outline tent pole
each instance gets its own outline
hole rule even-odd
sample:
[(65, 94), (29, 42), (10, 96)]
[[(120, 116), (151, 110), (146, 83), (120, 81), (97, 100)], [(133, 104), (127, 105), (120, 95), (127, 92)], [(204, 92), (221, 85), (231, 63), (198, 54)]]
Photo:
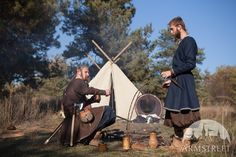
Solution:
[(111, 95), (110, 99), (111, 103), (111, 106), (115, 113), (116, 115), (116, 108), (114, 102), (114, 94), (113, 81), (112, 73), (110, 74), (111, 76)]
[(119, 60), (117, 60), (120, 55), (132, 44), (132, 41), (130, 42), (117, 54), (113, 59), (113, 60), (115, 63)]
[(121, 117), (117, 115), (115, 116), (117, 117), (124, 120), (128, 122), (133, 122), (131, 120)]
[(102, 52), (105, 57), (112, 63), (113, 63), (113, 62), (109, 56), (100, 48), (102, 47), (98, 47), (100, 46), (93, 40), (92, 39), (93, 44), (101, 51), (99, 52)]
[(90, 55), (86, 53), (86, 55), (89, 59), (90, 60), (91, 60), (96, 67), (100, 70), (101, 68)]

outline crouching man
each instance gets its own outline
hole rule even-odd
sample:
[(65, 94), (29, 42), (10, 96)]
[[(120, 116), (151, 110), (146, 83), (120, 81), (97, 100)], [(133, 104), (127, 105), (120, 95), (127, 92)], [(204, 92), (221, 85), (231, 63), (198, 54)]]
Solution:
[[(100, 95), (110, 96), (110, 90), (102, 90), (91, 87), (90, 88), (88, 84), (89, 74), (89, 70), (87, 66), (82, 66), (79, 68), (77, 68), (75, 77), (68, 85), (64, 93), (62, 101), (65, 118), (60, 131), (60, 144), (67, 146), (72, 146), (78, 143), (88, 144), (92, 145), (97, 146), (101, 137), (100, 131), (104, 128), (114, 123), (116, 117), (114, 112), (111, 107), (107, 106), (103, 106), (95, 108), (91, 108), (91, 103), (98, 102), (100, 101)], [(94, 95), (90, 99), (86, 99), (86, 95)]]

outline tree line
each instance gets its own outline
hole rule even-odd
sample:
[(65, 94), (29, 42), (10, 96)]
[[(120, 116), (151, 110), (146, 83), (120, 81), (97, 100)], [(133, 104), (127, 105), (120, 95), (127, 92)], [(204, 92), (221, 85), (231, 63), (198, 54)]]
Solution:
[[(1, 99), (8, 97), (13, 93), (9, 87), (13, 86), (17, 89), (13, 92), (25, 92), (21, 89), (28, 89), (36, 91), (36, 95), (40, 95), (45, 94), (53, 96), (60, 96), (64, 88), (68, 81), (68, 72), (84, 60), (87, 54), (98, 57), (98, 64), (102, 66), (107, 60), (91, 42), (94, 39), (110, 57), (114, 57), (124, 47), (132, 40), (132, 44), (120, 58), (117, 63), (122, 70), (127, 76), (138, 88), (141, 86), (144, 93), (151, 93), (156, 95), (163, 100), (166, 92), (161, 86), (162, 80), (160, 76), (160, 72), (170, 68), (174, 52), (177, 46), (170, 34), (166, 29), (160, 30), (159, 36), (155, 39), (150, 38), (153, 31), (152, 24), (148, 24), (144, 27), (132, 30), (130, 28), (136, 9), (131, 0), (97, 0), (93, 1), (87, 0), (40, 0), (36, 1), (30, 0), (11, 0), (13, 1), (2, 0), (0, 3), (0, 65), (1, 73), (0, 77)], [(236, 66), (221, 66), (213, 75), (206, 71), (202, 72), (198, 67), (193, 71), (196, 81), (197, 91), (201, 102), (216, 100), (226, 100), (234, 103), (236, 99)], [(68, 44), (66, 50), (56, 57), (52, 59), (48, 58), (47, 51), (53, 47), (60, 48), (59, 36), (56, 32), (58, 29), (63, 33), (69, 36), (73, 37), (73, 41)], [(205, 58), (205, 53), (203, 48), (199, 48), (197, 58), (197, 65), (202, 64)], [(95, 74), (98, 70), (95, 66), (89, 63), (91, 69)]]

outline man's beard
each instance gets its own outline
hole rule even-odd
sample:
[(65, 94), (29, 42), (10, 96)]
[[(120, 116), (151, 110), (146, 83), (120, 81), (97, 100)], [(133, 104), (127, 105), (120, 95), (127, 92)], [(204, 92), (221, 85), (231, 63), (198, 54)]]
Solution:
[(91, 80), (90, 77), (88, 77), (87, 80), (88, 84)]
[(180, 31), (178, 30), (177, 30), (174, 36), (176, 41), (178, 41), (181, 37)]
[(88, 83), (91, 81), (90, 78), (91, 77), (84, 77), (83, 80)]

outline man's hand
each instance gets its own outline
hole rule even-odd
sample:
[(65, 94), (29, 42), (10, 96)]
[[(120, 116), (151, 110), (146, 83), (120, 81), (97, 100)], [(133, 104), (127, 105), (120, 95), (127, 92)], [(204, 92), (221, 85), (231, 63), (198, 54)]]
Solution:
[(166, 71), (165, 71), (161, 73), (161, 76), (165, 79), (171, 76), (172, 76), (172, 71), (170, 70)]
[(98, 102), (99, 103), (101, 99), (101, 96), (99, 95), (94, 95), (94, 102)]
[(168, 78), (162, 85), (163, 88), (168, 88), (170, 86), (171, 82), (170, 78), (169, 80)]
[(108, 90), (104, 90), (106, 91), (105, 96), (109, 96), (111, 93), (109, 89), (106, 89)]

